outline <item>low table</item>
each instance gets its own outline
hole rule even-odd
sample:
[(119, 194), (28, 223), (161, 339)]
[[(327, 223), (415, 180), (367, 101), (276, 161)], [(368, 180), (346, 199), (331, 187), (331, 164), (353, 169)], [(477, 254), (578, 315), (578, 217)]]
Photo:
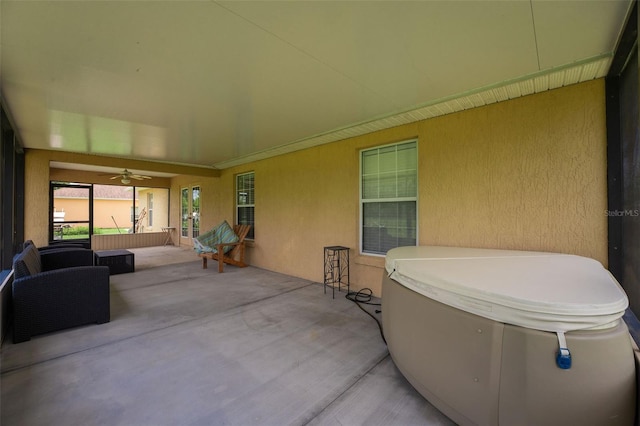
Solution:
[[(164, 242), (165, 247), (171, 240), (172, 242), (172, 235), (173, 231), (177, 228), (173, 227), (161, 227), (161, 230), (166, 234), (166, 238)], [(173, 245), (173, 242), (170, 243)]]
[(130, 273), (135, 271), (135, 266), (134, 253), (127, 250), (104, 250), (102, 251), (95, 251), (95, 262), (96, 266), (108, 266), (110, 270), (110, 275), (125, 273)]

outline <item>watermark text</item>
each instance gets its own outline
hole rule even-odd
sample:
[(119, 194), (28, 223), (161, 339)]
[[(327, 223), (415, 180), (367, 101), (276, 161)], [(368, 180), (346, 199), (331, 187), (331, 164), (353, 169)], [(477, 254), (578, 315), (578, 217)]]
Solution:
[(639, 217), (640, 215), (640, 209), (627, 209), (625, 210), (605, 210), (605, 215), (609, 217)]

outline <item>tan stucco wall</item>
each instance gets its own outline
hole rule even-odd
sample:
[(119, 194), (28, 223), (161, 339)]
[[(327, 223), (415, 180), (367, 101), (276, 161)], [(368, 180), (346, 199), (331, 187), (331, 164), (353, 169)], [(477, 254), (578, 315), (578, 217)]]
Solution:
[[(193, 185), (201, 186), (202, 230), (206, 230), (223, 219), (234, 221), (234, 180), (236, 174), (254, 170), (256, 197), (255, 218), (256, 222), (255, 239), (247, 252), (251, 265), (322, 282), (323, 246), (342, 245), (351, 247), (351, 281), (354, 288), (368, 287), (380, 294), (383, 257), (359, 255), (359, 153), (361, 149), (417, 138), (419, 161), (419, 244), (427, 244), (555, 251), (589, 256), (607, 264), (606, 179), (606, 139), (604, 81), (598, 80), (381, 131), (224, 170), (216, 177), (181, 176), (171, 180), (171, 225), (179, 231), (180, 188)], [(40, 220), (35, 213), (32, 194), (46, 198), (46, 183), (42, 189), (30, 175), (33, 164), (42, 164), (42, 158), (32, 158), (27, 151), (27, 235), (43, 226), (46, 235), (46, 218)], [(174, 242), (190, 246), (190, 240), (177, 238)]]
[(557, 251), (586, 255), (607, 264), (606, 171), (606, 142), (604, 81), (596, 81), (502, 103), (424, 122), (421, 126), (420, 164), (421, 178), (421, 241), (427, 244), (454, 245)]
[(25, 239), (31, 239), (38, 246), (48, 244), (49, 202), (49, 152), (38, 150), (25, 150)]
[(255, 171), (256, 205), (255, 209), (256, 237), (249, 254), (252, 265), (322, 282), (323, 246), (343, 245), (351, 248), (352, 283), (356, 287), (370, 287), (379, 295), (383, 261), (380, 257), (359, 255), (359, 153), (362, 149), (414, 138), (419, 140), (419, 244), (536, 250), (571, 253), (592, 257), (607, 265), (606, 176), (606, 144), (604, 82), (599, 80), (390, 129), (225, 170), (219, 178), (212, 178), (211, 188), (203, 188), (203, 227), (213, 226), (221, 220), (233, 218), (234, 175), (249, 171)]
[[(169, 216), (169, 208), (168, 204), (169, 200), (169, 191), (162, 189), (152, 189), (139, 190), (138, 198), (140, 212), (144, 207), (147, 213), (143, 221), (142, 232), (161, 232), (163, 227), (168, 226)], [(150, 214), (149, 216), (148, 195), (148, 194), (153, 193), (153, 222), (149, 224)]]
[[(124, 233), (133, 226), (131, 220), (130, 211), (132, 204), (132, 200), (124, 200), (94, 199), (94, 228), (115, 228), (114, 218), (118, 226)], [(70, 221), (81, 220), (88, 221), (89, 212), (88, 199), (59, 198), (55, 198), (54, 207), (57, 211), (65, 211), (65, 221)], [(83, 223), (79, 226), (88, 226), (88, 223)]]

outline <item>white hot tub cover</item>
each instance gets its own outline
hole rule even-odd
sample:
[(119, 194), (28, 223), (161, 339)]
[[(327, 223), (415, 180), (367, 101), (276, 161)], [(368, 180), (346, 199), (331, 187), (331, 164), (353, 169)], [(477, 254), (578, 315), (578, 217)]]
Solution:
[(391, 278), (408, 288), (432, 299), (459, 309), (500, 322), (533, 329), (561, 333), (576, 330), (606, 328), (616, 324), (628, 306), (627, 296), (613, 276), (596, 260), (574, 255), (538, 252), (427, 246), (415, 247), (401, 247), (390, 250), (386, 257), (386, 270)]

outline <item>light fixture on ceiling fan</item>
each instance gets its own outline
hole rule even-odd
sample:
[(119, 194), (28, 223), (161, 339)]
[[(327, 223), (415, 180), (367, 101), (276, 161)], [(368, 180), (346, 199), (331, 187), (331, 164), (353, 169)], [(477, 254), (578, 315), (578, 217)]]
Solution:
[(152, 179), (150, 178), (152, 177), (132, 173), (126, 169), (124, 169), (122, 173), (112, 177), (109, 179), (120, 179), (120, 183), (127, 185), (131, 183), (131, 179), (140, 180)]

